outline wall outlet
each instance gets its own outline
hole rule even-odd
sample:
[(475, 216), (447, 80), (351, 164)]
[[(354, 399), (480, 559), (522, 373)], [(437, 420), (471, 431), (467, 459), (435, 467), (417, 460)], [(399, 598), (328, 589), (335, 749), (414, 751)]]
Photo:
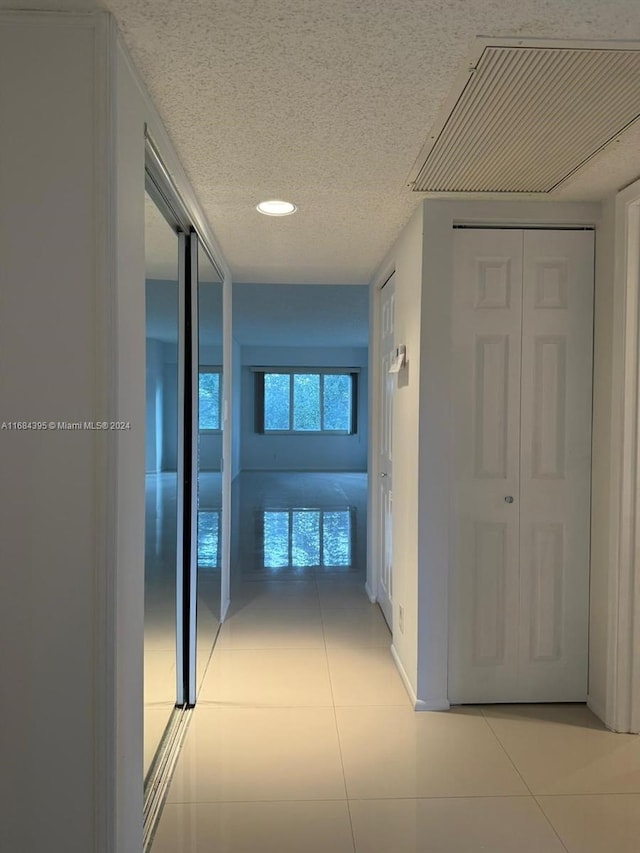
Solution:
[(399, 608), (399, 629), (401, 633), (404, 633), (404, 609), (402, 605), (400, 605)]

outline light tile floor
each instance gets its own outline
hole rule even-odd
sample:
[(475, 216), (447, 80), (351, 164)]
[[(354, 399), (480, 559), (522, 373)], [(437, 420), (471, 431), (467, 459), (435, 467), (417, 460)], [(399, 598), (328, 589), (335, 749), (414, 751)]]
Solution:
[[(447, 853), (638, 853), (640, 849), (640, 738), (609, 733), (584, 706), (495, 706), (457, 708), (447, 713), (414, 713), (389, 653), (390, 635), (378, 608), (366, 599), (362, 569), (340, 575), (311, 570), (281, 573), (278, 580), (246, 580), (236, 584), (232, 610), (212, 656), (154, 842), (153, 853)], [(246, 577), (260, 576), (259, 567), (252, 565)]]

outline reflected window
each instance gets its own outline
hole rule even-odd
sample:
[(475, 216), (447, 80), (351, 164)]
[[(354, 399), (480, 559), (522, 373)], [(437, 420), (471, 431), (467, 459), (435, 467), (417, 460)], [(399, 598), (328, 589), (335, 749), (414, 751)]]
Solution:
[(220, 431), (221, 427), (221, 369), (214, 367), (201, 367), (199, 373), (199, 431)]
[(220, 509), (216, 510), (198, 511), (198, 567), (204, 569), (210, 568), (212, 569), (219, 568), (220, 564)]
[(267, 569), (319, 567), (317, 568), (349, 568), (352, 564), (352, 513), (351, 508), (332, 510), (308, 509), (270, 510), (262, 512), (262, 528), (263, 566)]

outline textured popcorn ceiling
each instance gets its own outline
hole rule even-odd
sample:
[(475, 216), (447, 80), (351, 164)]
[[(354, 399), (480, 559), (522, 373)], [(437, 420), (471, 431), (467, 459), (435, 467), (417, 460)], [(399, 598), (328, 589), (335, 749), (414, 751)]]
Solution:
[[(107, 0), (106, 6), (115, 14), (136, 64), (154, 100), (216, 234), (236, 280), (258, 282), (365, 283), (421, 199), (406, 189), (406, 180), (476, 36), (579, 39), (640, 39), (640, 2), (634, 0), (364, 0)], [(640, 128), (631, 129), (552, 195), (553, 199), (598, 200), (640, 176)], [(271, 196), (293, 200), (300, 208), (295, 216), (279, 219), (264, 218), (253, 210), (257, 201)], [(93, 4), (75, 0), (74, 8), (90, 8)], [(33, 5), (54, 8), (54, 3), (41, 0)]]

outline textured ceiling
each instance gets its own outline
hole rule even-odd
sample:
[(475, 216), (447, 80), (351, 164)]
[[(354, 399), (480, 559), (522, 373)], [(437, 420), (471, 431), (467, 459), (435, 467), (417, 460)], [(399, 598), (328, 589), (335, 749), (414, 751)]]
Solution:
[[(640, 3), (636, 0), (405, 0), (108, 0), (104, 5), (80, 0), (67, 3), (66, 8), (109, 8), (116, 17), (135, 62), (155, 102), (238, 282), (365, 283), (420, 200), (404, 185), (476, 36), (579, 39), (640, 39)], [(593, 201), (624, 186), (640, 174), (639, 131), (636, 126), (555, 192), (553, 198)], [(253, 210), (258, 200), (269, 197), (288, 198), (300, 206), (297, 215), (281, 219), (263, 218)], [(38, 8), (56, 8), (53, 0), (34, 0)], [(0, 6), (29, 5), (0, 0)]]

